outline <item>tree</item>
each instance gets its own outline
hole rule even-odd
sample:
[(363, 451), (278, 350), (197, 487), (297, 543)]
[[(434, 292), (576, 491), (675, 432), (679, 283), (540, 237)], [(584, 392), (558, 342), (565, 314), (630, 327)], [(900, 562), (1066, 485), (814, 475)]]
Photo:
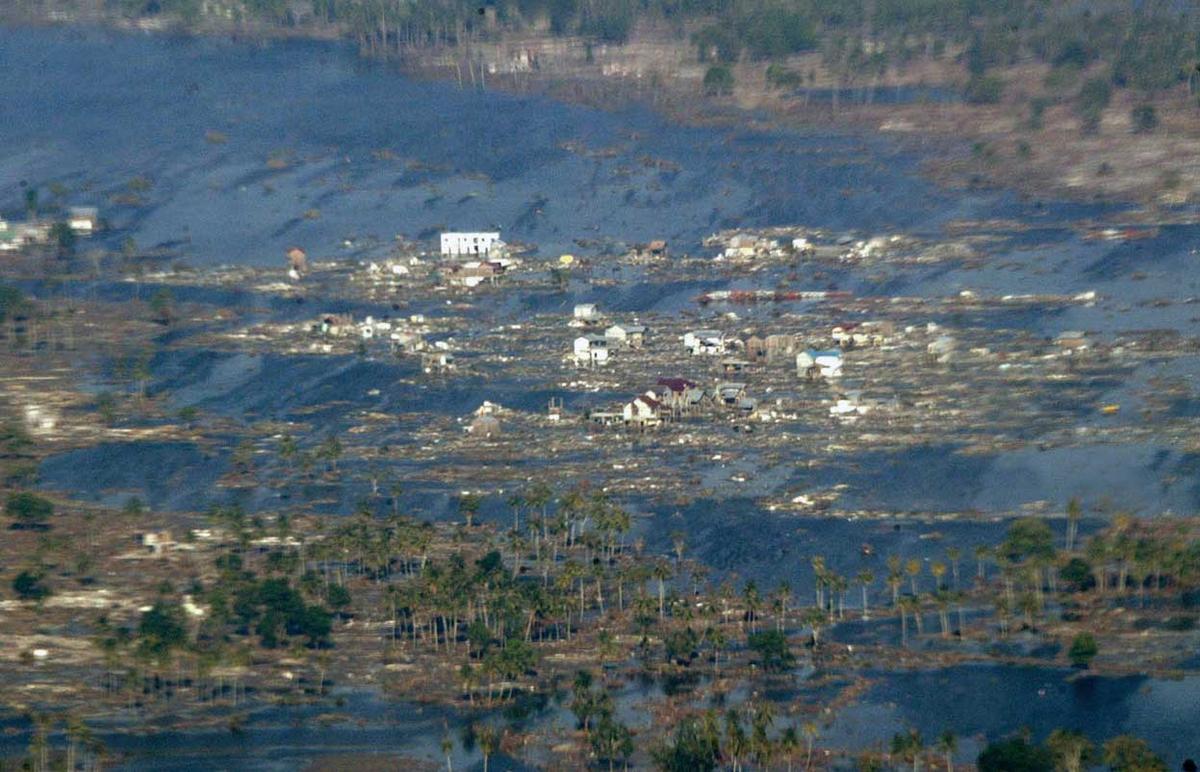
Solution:
[(33, 529), (42, 529), (47, 527), (47, 522), (53, 514), (54, 509), (52, 503), (45, 499), (32, 493), (24, 492), (10, 495), (6, 504), (5, 513), (16, 520), (14, 528)]
[(15, 577), (12, 583), (13, 589), (21, 600), (39, 601), (51, 595), (50, 589), (42, 583), (42, 573), (24, 570)]
[(704, 76), (703, 83), (704, 93), (709, 96), (724, 96), (732, 93), (735, 83), (733, 72), (727, 65), (714, 65), (709, 67)]
[(1158, 126), (1158, 117), (1154, 106), (1150, 104), (1143, 104), (1134, 107), (1131, 111), (1130, 117), (1134, 133), (1144, 134), (1152, 133)]
[(875, 580), (874, 574), (869, 570), (863, 570), (857, 574), (856, 579), (860, 586), (862, 598), (862, 618), (864, 621), (869, 619), (869, 593), (871, 586)]
[(0, 284), (0, 322), (6, 321), (10, 318), (18, 318), (29, 311), (29, 303), (20, 289), (6, 284)]
[(1080, 118), (1083, 131), (1089, 134), (1095, 133), (1099, 128), (1103, 110), (1108, 107), (1111, 100), (1112, 87), (1109, 78), (1096, 77), (1088, 80), (1084, 83), (1076, 99), (1076, 111)]
[(1085, 669), (1089, 667), (1090, 663), (1098, 653), (1098, 645), (1093, 635), (1088, 632), (1082, 632), (1075, 637), (1068, 652), (1068, 656), (1073, 666)]
[(1082, 508), (1078, 497), (1072, 497), (1068, 502), (1066, 511), (1068, 524), (1066, 538), (1066, 550), (1069, 552), (1073, 551), (1078, 532), (1078, 525), (1082, 515)]
[(924, 741), (919, 731), (914, 728), (908, 731), (895, 734), (891, 742), (891, 752), (906, 762), (911, 764), (914, 772), (919, 769), (920, 760), (924, 750)]
[(958, 744), (956, 735), (950, 730), (945, 730), (939, 736), (936, 745), (937, 750), (943, 754), (946, 764), (947, 772), (953, 772), (953, 757), (957, 750)]
[(459, 497), (458, 507), (460, 512), (464, 517), (466, 521), (467, 527), (473, 527), (473, 521), (481, 506), (482, 502), (482, 498), (475, 494), (465, 493)]
[(795, 665), (795, 657), (790, 650), (786, 636), (783, 632), (776, 630), (767, 630), (751, 634), (747, 640), (748, 647), (760, 656), (760, 666), (765, 670), (771, 672), (781, 672), (789, 669)]
[(617, 721), (610, 715), (606, 714), (602, 716), (590, 737), (591, 746), (598, 759), (608, 762), (609, 771), (613, 769), (615, 763), (626, 763), (634, 748), (631, 731), (625, 726)]
[(39, 210), (39, 192), (37, 188), (31, 186), (26, 189), (24, 193), (24, 198), (26, 213), (29, 219), (33, 220), (37, 218)]
[(498, 748), (499, 742), (499, 736), (497, 730), (492, 726), (488, 724), (484, 724), (475, 728), (475, 735), (478, 740), (479, 747), (483, 756), (483, 771), (487, 772), (489, 765), (490, 758)]
[(152, 312), (154, 321), (164, 325), (169, 325), (173, 317), (173, 296), (169, 289), (164, 287), (159, 289), (151, 298), (149, 302), (149, 307)]
[(720, 752), (720, 746), (715, 727), (715, 717), (711, 720), (702, 720), (696, 717), (686, 717), (676, 727), (672, 739), (651, 750), (651, 757), (659, 772), (712, 772), (716, 767)]
[(1095, 762), (1095, 747), (1083, 734), (1075, 730), (1055, 729), (1046, 740), (1046, 745), (1054, 755), (1057, 772), (1081, 772)]
[(1152, 751), (1146, 741), (1131, 735), (1121, 735), (1107, 741), (1104, 745), (1103, 761), (1115, 772), (1167, 772), (1168, 768), (1164, 761)]
[(999, 549), (1000, 554), (1013, 563), (1020, 563), (1033, 559), (1052, 559), (1055, 554), (1052, 531), (1047, 523), (1040, 518), (1027, 517), (1017, 519), (1010, 527)]
[(978, 772), (1053, 772), (1055, 765), (1054, 757), (1050, 750), (1040, 746), (1030, 744), (1024, 736), (1018, 736), (990, 743), (981, 753), (977, 759)]
[(60, 256), (66, 257), (72, 254), (76, 245), (77, 237), (75, 232), (68, 223), (60, 221), (54, 223), (49, 230), (49, 237), (52, 243), (55, 245)]
[(982, 75), (972, 77), (965, 86), (963, 96), (968, 103), (977, 104), (996, 104), (1001, 101), (1005, 85), (1003, 80), (995, 76)]
[(160, 600), (141, 616), (138, 627), (139, 649), (146, 656), (162, 659), (173, 649), (180, 647), (186, 643), (187, 637), (183, 611), (179, 605)]

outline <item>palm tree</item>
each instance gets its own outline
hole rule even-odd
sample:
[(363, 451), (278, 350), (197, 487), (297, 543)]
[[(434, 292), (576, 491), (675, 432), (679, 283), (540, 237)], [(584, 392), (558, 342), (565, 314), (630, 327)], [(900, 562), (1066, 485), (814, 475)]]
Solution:
[(902, 637), (902, 646), (907, 648), (907, 637), (908, 633), (907, 620), (908, 613), (912, 612), (915, 619), (919, 614), (919, 600), (912, 596), (905, 596), (897, 606), (897, 610), (900, 616)]
[(953, 586), (956, 590), (959, 583), (959, 562), (962, 555), (961, 548), (952, 546), (947, 548), (946, 552), (947, 558), (950, 561)]
[(814, 606), (807, 609), (803, 617), (804, 623), (810, 627), (812, 631), (813, 644), (814, 650), (819, 647), (819, 637), (821, 629), (826, 623), (826, 616), (824, 611)]
[(458, 506), (460, 513), (464, 515), (468, 529), (473, 527), (473, 519), (479, 510), (482, 503), (482, 498), (476, 494), (464, 493), (459, 498)]
[(440, 743), (440, 747), (446, 761), (447, 772), (453, 772), (452, 759), (453, 741), (448, 732), (444, 734)]
[(806, 755), (805, 770), (811, 769), (812, 756), (815, 742), (819, 734), (818, 725), (814, 722), (810, 721), (803, 724), (803, 730), (806, 746)]
[(658, 612), (660, 621), (665, 618), (665, 582), (672, 577), (671, 567), (667, 561), (660, 559), (654, 562), (652, 569), (652, 576), (658, 581)]
[(869, 602), (868, 600), (869, 590), (875, 579), (874, 574), (869, 570), (863, 570), (858, 573), (856, 578), (860, 586), (862, 597), (862, 618), (864, 621), (869, 619)]
[(910, 580), (911, 591), (914, 596), (918, 594), (917, 581), (922, 569), (922, 564), (920, 560), (916, 558), (912, 558), (905, 562), (904, 568)]
[(792, 772), (794, 758), (800, 746), (800, 742), (799, 735), (794, 725), (790, 725), (780, 736), (779, 743), (780, 749), (787, 761), (787, 768), (788, 772)]
[(901, 561), (899, 557), (894, 555), (888, 557), (886, 561), (888, 570), (887, 583), (892, 591), (892, 602), (894, 606), (899, 602), (899, 592), (902, 582)]
[(981, 582), (986, 579), (985, 566), (986, 562), (992, 553), (991, 549), (986, 545), (980, 544), (975, 547), (973, 552), (977, 565), (977, 580)]
[(520, 530), (520, 512), (525, 503), (524, 499), (520, 493), (515, 493), (506, 500), (513, 512), (513, 532), (519, 534)]
[(1079, 772), (1095, 763), (1095, 747), (1083, 734), (1075, 730), (1055, 729), (1046, 740), (1046, 744), (1055, 757), (1056, 769), (1062, 772)]
[(911, 728), (908, 732), (894, 734), (891, 744), (891, 753), (912, 764), (913, 772), (917, 772), (924, 747), (924, 742), (918, 730)]
[(937, 750), (942, 753), (945, 759), (947, 772), (953, 772), (953, 757), (957, 750), (958, 746), (957, 737), (952, 731), (947, 729), (939, 735), (936, 745)]
[(1081, 518), (1082, 512), (1080, 501), (1077, 497), (1073, 497), (1068, 501), (1066, 510), (1068, 525), (1066, 535), (1066, 551), (1069, 552), (1073, 551), (1078, 529), (1078, 525)]
[(947, 566), (939, 561), (934, 561), (930, 567), (930, 571), (935, 579), (935, 589), (939, 590), (943, 588), (943, 579), (947, 571)]
[(475, 732), (481, 752), (483, 756), (483, 771), (487, 772), (489, 766), (490, 758), (498, 748), (499, 738), (497, 731), (494, 727), (488, 724), (483, 724), (477, 728)]

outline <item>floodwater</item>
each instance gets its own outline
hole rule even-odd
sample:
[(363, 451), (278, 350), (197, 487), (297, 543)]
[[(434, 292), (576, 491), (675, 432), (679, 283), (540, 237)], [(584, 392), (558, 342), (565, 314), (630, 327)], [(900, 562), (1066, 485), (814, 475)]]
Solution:
[(877, 681), (860, 703), (844, 710), (820, 735), (825, 741), (885, 747), (895, 733), (916, 727), (929, 742), (948, 729), (960, 737), (960, 760), (972, 760), (987, 742), (1028, 727), (1039, 742), (1054, 728), (1076, 729), (1098, 743), (1124, 732), (1143, 737), (1168, 763), (1168, 768), (1178, 768), (1184, 759), (1200, 754), (1200, 738), (1195, 729), (1200, 710), (1200, 679), (1193, 677), (1170, 680), (1134, 676), (1122, 677), (1080, 677), (1077, 672), (1062, 668), (996, 665), (965, 665), (933, 670), (873, 674)]
[[(501, 229), (508, 239), (535, 242), (543, 255), (582, 251), (575, 238), (626, 243), (665, 237), (685, 251), (718, 228), (791, 224), (936, 237), (950, 220), (1010, 218), (1030, 227), (991, 248), (1003, 258), (975, 267), (884, 269), (882, 277), (840, 270), (835, 281), (852, 292), (911, 295), (1100, 292), (1100, 303), (1044, 314), (1008, 314), (998, 323), (1048, 336), (1069, 328), (1111, 333), (1158, 327), (1197, 332), (1195, 255), (1200, 229), (1165, 227), (1156, 239), (1124, 244), (1084, 240), (1073, 225), (1120, 212), (1116, 207), (1033, 203), (1001, 191), (942, 191), (918, 175), (919, 158), (877, 137), (678, 127), (641, 108), (606, 112), (530, 97), (455, 89), (452, 84), (416, 82), (358, 58), (348, 46), (298, 41), (253, 43), (62, 29), (0, 29), (0, 147), (0, 214), (20, 215), (23, 184), (66, 187), (63, 204), (97, 204), (112, 226), (104, 244), (131, 237), (144, 247), (168, 244), (189, 264), (278, 265), (287, 246), (301, 244), (317, 259), (369, 255), (386, 250), (397, 235), (430, 240), (439, 228)], [(889, 555), (944, 561), (947, 548), (996, 542), (1013, 512), (1033, 501), (1061, 502), (1073, 495), (1150, 515), (1200, 506), (1200, 463), (1163, 441), (1040, 450), (1032, 437), (1026, 449), (965, 457), (947, 445), (894, 454), (862, 453), (817, 486), (849, 482), (844, 504), (899, 512), (977, 510), (993, 517), (967, 523), (798, 518), (765, 510), (749, 497), (705, 500), (675, 507), (632, 500), (649, 552), (670, 553), (674, 530), (688, 533), (687, 551), (722, 575), (807, 589), (814, 553), (843, 575), (873, 569)], [(1039, 734), (1066, 722), (1099, 736), (1134, 730), (1173, 760), (1184, 753), (1197, 715), (1193, 683), (1133, 678), (1068, 680), (1060, 669), (975, 667), (883, 675), (864, 704), (839, 715), (822, 736), (831, 743), (864, 748), (911, 724), (930, 737), (949, 727), (964, 737), (964, 760), (987, 738), (1027, 725)], [(190, 407), (244, 421), (297, 418), (344, 429), (361, 410), (464, 415), (487, 398), (518, 409), (540, 409), (549, 394), (513, 380), (468, 378), (414, 388), (412, 364), (358, 359), (223, 353), (176, 343), (153, 360), (151, 392), (175, 409)], [(42, 468), (42, 485), (117, 506), (132, 496), (169, 511), (229, 502), (210, 497), (229, 466), (229, 448), (160, 442), (101, 445), (49, 459)], [(250, 726), (245, 736), (124, 739), (139, 768), (191, 769), (250, 760), (258, 769), (292, 768), (308, 751), (289, 757), (279, 749), (397, 748), (436, 762), (441, 717), (387, 726)], [(484, 324), (590, 301), (619, 312), (695, 310), (690, 298), (715, 286), (681, 277), (675, 282), (511, 294), (474, 312)], [(175, 289), (182, 301), (252, 307), (263, 319), (296, 320), (315, 308), (235, 289)], [(320, 500), (329, 511), (348, 511), (363, 492), (312, 486), (289, 500), (266, 488), (240, 491), (235, 500), (251, 510)], [(401, 465), (408, 502), (449, 517), (452, 493), (417, 464)], [(1152, 363), (1131, 374), (1130, 382), (1144, 385), (1165, 367)], [(122, 298), (131, 287), (110, 284), (76, 289)], [(1194, 377), (1193, 363), (1172, 365), (1172, 375)], [(502, 506), (489, 502), (484, 519), (506, 517)], [(1107, 395), (1124, 398), (1130, 385), (1113, 384)], [(797, 481), (789, 470), (776, 485)], [(405, 442), (399, 428), (386, 441)]]
[[(69, 203), (101, 205), (118, 239), (130, 234), (143, 246), (177, 243), (184, 259), (196, 265), (277, 263), (288, 244), (302, 244), (318, 257), (343, 253), (342, 241), (353, 238), (356, 248), (389, 243), (396, 234), (431, 236), (435, 228), (502, 228), (507, 238), (537, 242), (545, 253), (575, 250), (576, 237), (631, 242), (665, 236), (684, 248), (718, 227), (806, 221), (839, 228), (935, 228), (944, 217), (984, 213), (997, 196), (947, 198), (915, 175), (915, 159), (872, 139), (811, 135), (778, 135), (673, 125), (643, 109), (603, 112), (536, 98), (457, 89), (446, 83), (419, 83), (358, 59), (350, 46), (298, 41), (250, 43), (66, 29), (0, 30), (0, 103), (11, 106), (0, 126), (2, 209), (21, 211), (20, 181), (43, 187), (57, 181), (72, 190)], [(140, 194), (141, 205), (114, 203), (114, 195)]]

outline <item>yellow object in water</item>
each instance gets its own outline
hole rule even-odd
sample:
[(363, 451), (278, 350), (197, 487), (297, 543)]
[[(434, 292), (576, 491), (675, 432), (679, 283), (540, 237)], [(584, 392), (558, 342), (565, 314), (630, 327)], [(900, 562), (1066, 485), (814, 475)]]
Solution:
[(560, 264), (564, 266), (570, 266), (574, 261), (574, 256), (570, 254), (562, 254), (559, 259)]
[(1109, 404), (1103, 406), (1100, 411), (1102, 414), (1109, 415), (1117, 413), (1120, 411), (1120, 404)]

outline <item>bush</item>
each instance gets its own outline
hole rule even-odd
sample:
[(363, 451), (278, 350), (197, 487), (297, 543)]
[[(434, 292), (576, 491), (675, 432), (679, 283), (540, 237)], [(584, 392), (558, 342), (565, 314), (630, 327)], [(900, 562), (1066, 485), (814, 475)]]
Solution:
[(979, 756), (977, 762), (978, 772), (1053, 772), (1055, 765), (1053, 754), (1048, 749), (1035, 745), (1031, 745), (1023, 736), (990, 743)]
[(1083, 591), (1094, 587), (1095, 581), (1091, 566), (1086, 560), (1078, 557), (1073, 557), (1059, 571), (1059, 578), (1072, 586), (1074, 591)]
[(995, 104), (1000, 102), (1004, 88), (1004, 82), (996, 76), (979, 75), (971, 77), (964, 90), (964, 99), (968, 102), (974, 104)]
[(770, 630), (751, 634), (748, 638), (748, 647), (760, 656), (760, 666), (765, 670), (775, 672), (786, 671), (795, 665), (795, 656), (791, 653), (786, 636), (782, 632), (775, 630)]
[(703, 63), (711, 61), (728, 64), (736, 62), (740, 56), (742, 45), (735, 32), (726, 25), (711, 25), (696, 33), (693, 37), (693, 41), (697, 48), (699, 61)]
[(1084, 632), (1075, 637), (1068, 653), (1068, 657), (1074, 666), (1086, 669), (1098, 653), (1098, 645), (1092, 633)]
[(42, 576), (27, 570), (22, 572), (12, 581), (12, 587), (21, 600), (40, 600), (50, 595), (50, 589), (41, 583)]
[(25, 528), (43, 528), (53, 513), (53, 505), (47, 500), (34, 494), (25, 492), (10, 495), (7, 501), (5, 509), (6, 514), (16, 520), (14, 527)]
[(729, 67), (721, 65), (715, 65), (708, 68), (703, 81), (704, 93), (711, 96), (726, 95), (732, 93), (734, 85), (734, 76)]
[(1144, 104), (1134, 107), (1131, 111), (1131, 120), (1134, 133), (1144, 134), (1145, 133), (1151, 133), (1158, 127), (1158, 119), (1154, 106), (1149, 104)]
[(1091, 133), (1098, 130), (1104, 109), (1110, 104), (1112, 89), (1109, 79), (1102, 77), (1094, 77), (1085, 82), (1081, 88), (1076, 101), (1076, 110), (1081, 119), (1082, 126), (1085, 132)]

